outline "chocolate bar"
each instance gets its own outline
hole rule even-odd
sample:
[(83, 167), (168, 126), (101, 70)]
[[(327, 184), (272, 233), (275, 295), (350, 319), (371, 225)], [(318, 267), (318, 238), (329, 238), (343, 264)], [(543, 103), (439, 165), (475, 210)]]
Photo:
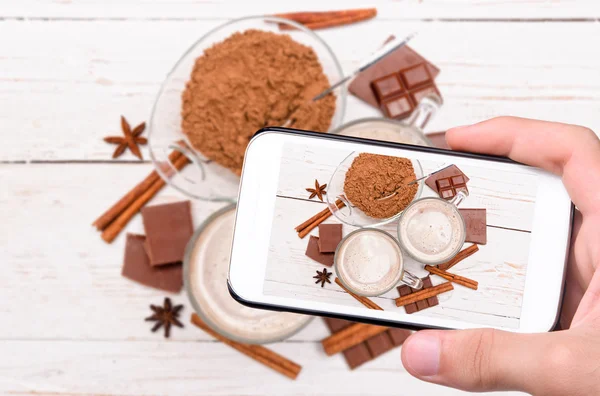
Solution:
[[(407, 45), (405, 45), (391, 53), (358, 75), (351, 83), (348, 88), (350, 93), (374, 107), (379, 107), (379, 103), (371, 87), (371, 82), (385, 76), (396, 73), (400, 70), (410, 68), (416, 65), (424, 63), (432, 78), (436, 78), (440, 70)], [(388, 41), (395, 37), (391, 36)]]
[(183, 261), (184, 252), (187, 244), (193, 233), (190, 200), (173, 203), (146, 207), (142, 208), (142, 218), (146, 235), (145, 248), (150, 260), (150, 264), (154, 266), (159, 265), (171, 264)]
[(460, 191), (464, 191), (468, 193), (466, 182), (464, 175), (457, 175), (449, 177), (436, 180), (436, 186), (440, 197), (448, 200), (454, 198)]
[(170, 292), (179, 292), (183, 285), (183, 272), (181, 264), (176, 264), (152, 267), (144, 248), (144, 243), (146, 239), (145, 235), (127, 234), (123, 266), (122, 269), (122, 276), (146, 286)]
[(421, 100), (426, 96), (430, 94), (435, 94), (441, 96), (425, 63), (421, 63), (416, 65), (382, 77), (373, 81), (371, 85), (377, 100), (382, 110), (386, 117), (396, 119), (402, 119), (408, 117)]
[(465, 242), (470, 242), (485, 245), (487, 241), (486, 209), (461, 209), (459, 211), (465, 221), (466, 229), (466, 238)]
[[(397, 328), (389, 328), (388, 330), (370, 338), (364, 342), (354, 346), (344, 351), (344, 357), (350, 369), (354, 369), (359, 366), (381, 355), (402, 344), (411, 333), (409, 330)], [(326, 324), (332, 334), (336, 333), (353, 324), (354, 322), (341, 319), (327, 318), (323, 318)]]
[[(412, 303), (404, 305), (405, 310), (407, 314), (411, 314), (433, 306), (439, 305), (439, 301), (437, 296), (433, 296), (426, 299), (422, 300)], [(419, 291), (406, 285), (401, 286), (397, 287), (400, 297), (404, 297), (417, 291)], [(432, 284), (431, 280), (429, 276), (422, 279), (423, 283), (423, 289), (431, 288)]]
[(334, 262), (334, 253), (321, 253), (318, 246), (319, 238), (311, 235), (306, 250), (305, 255), (314, 260), (324, 265), (331, 267)]
[(334, 253), (338, 245), (342, 239), (342, 224), (319, 224), (319, 234), (318, 245), (320, 253)]

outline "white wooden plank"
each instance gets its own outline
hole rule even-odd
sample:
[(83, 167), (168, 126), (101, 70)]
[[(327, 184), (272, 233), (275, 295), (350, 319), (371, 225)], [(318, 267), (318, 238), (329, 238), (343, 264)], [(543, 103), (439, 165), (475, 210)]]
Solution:
[[(4, 40), (0, 67), (0, 132), (5, 142), (0, 148), (0, 160), (101, 160), (110, 158), (113, 147), (103, 142), (101, 137), (119, 132), (118, 117), (123, 113), (133, 123), (147, 119), (159, 84), (179, 56), (193, 41), (219, 22), (215, 21), (116, 21), (5, 21), (0, 24), (0, 37), (20, 37), (20, 40)], [(438, 82), (446, 104), (427, 129), (433, 131), (507, 114), (582, 124), (600, 132), (600, 119), (596, 116), (600, 108), (600, 60), (590, 48), (600, 47), (600, 24), (571, 22), (551, 23), (456, 23), (444, 22), (426, 23), (380, 20), (369, 23), (320, 33), (339, 56), (347, 73), (391, 33), (404, 34), (413, 30), (421, 30), (413, 46), (442, 69)], [(375, 115), (377, 111), (349, 97), (346, 120)], [(572, 45), (584, 38), (587, 46)], [(124, 159), (134, 159), (128, 153)]]
[(593, 0), (509, 0), (491, 2), (484, 0), (409, 0), (397, 1), (381, 0), (367, 2), (356, 0), (344, 1), (338, 0), (325, 2), (314, 0), (308, 0), (301, 3), (265, 1), (260, 2), (183, 0), (175, 3), (167, 0), (133, 0), (106, 2), (98, 0), (91, 0), (72, 2), (59, 1), (21, 0), (17, 2), (4, 1), (0, 8), (0, 14), (6, 17), (49, 18), (182, 18), (188, 19), (228, 18), (293, 11), (342, 9), (361, 7), (378, 7), (379, 18), (386, 19), (445, 18), (470, 19), (481, 18), (527, 18), (536, 19), (559, 18), (591, 18), (600, 15), (598, 3)]
[[(219, 343), (175, 342), (169, 341), (147, 342), (86, 342), (0, 341), (0, 348), (8, 358), (0, 360), (0, 393), (5, 394), (50, 394), (59, 396), (88, 395), (195, 395), (374, 395), (422, 394), (446, 396), (467, 394), (457, 390), (421, 382), (408, 374), (402, 366), (399, 353), (400, 349), (396, 349), (353, 371), (349, 370), (340, 355), (327, 357), (317, 343), (282, 343), (271, 346), (276, 351), (304, 366), (296, 382), (290, 380)], [(521, 393), (511, 392), (502, 395), (515, 396)]]
[[(450, 293), (440, 296), (441, 306), (428, 309), (417, 314), (428, 316), (446, 316), (446, 312), (453, 317), (483, 325), (501, 325), (509, 327), (517, 327), (520, 315), (530, 243), (530, 233), (488, 227), (488, 244), (479, 246), (480, 251), (463, 261), (452, 270), (458, 274), (479, 281), (479, 287), (477, 291), (458, 286)], [(314, 208), (322, 206), (315, 203), (284, 198), (277, 198), (273, 226), (278, 231), (272, 234), (266, 274), (265, 292), (274, 296), (303, 298), (362, 308), (360, 304), (334, 284), (322, 288), (319, 284), (314, 284), (312, 277), (317, 269), (321, 270), (323, 266), (305, 257), (305, 253), (308, 237), (299, 239), (293, 227), (317, 212)], [(393, 300), (399, 296), (395, 288), (382, 296), (371, 298), (385, 310), (398, 310)], [(405, 256), (405, 268), (414, 274), (422, 277), (427, 275), (422, 265)], [(396, 235), (395, 223), (382, 227), (392, 235)], [(344, 236), (356, 228), (344, 225), (343, 230)], [(442, 279), (433, 276), (433, 284), (442, 283)], [(334, 223), (339, 221), (330, 218), (325, 223)], [(318, 237), (318, 229), (310, 232)]]

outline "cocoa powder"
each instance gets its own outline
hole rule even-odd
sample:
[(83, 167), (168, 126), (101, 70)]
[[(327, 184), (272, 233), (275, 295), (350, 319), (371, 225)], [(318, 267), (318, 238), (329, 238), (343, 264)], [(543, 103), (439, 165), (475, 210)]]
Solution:
[(336, 97), (332, 94), (316, 102), (311, 102), (312, 98), (330, 86), (316, 54), (312, 48), (294, 41), (290, 36), (257, 30), (248, 30), (241, 33), (235, 33), (223, 41), (209, 48), (196, 60), (191, 76), (182, 95), (182, 128), (194, 148), (210, 159), (240, 174), (246, 146), (256, 131), (267, 126), (281, 126), (290, 118), (290, 127), (321, 132), (328, 131), (335, 109)]
[[(361, 210), (368, 216), (379, 219), (391, 217), (399, 213), (411, 203), (417, 192), (418, 184), (406, 185), (417, 178), (411, 161), (407, 158), (361, 153), (353, 161), (345, 176), (344, 191), (346, 196), (352, 204)], [(395, 193), (392, 197), (385, 198)]]

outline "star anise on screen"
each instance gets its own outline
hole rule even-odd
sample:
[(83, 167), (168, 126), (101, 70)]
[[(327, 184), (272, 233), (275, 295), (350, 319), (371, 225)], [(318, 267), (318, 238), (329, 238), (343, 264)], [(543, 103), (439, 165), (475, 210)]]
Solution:
[(311, 194), (309, 197), (310, 200), (316, 196), (318, 197), (320, 201), (323, 201), (323, 195), (326, 195), (326, 190), (327, 184), (322, 185), (321, 186), (315, 178), (315, 188), (306, 188), (306, 191), (310, 192)]
[(317, 285), (320, 281), (321, 283), (321, 287), (324, 287), (324, 285), (327, 281), (327, 283), (331, 283), (330, 279), (328, 278), (331, 276), (332, 272), (328, 272), (326, 268), (324, 268), (322, 272), (317, 270), (317, 275), (312, 278), (317, 279), (315, 283)]
[(157, 322), (150, 331), (155, 332), (159, 329), (164, 326), (164, 334), (165, 338), (169, 338), (171, 325), (174, 325), (183, 328), (183, 324), (178, 320), (179, 314), (183, 307), (183, 305), (172, 306), (170, 298), (166, 297), (164, 301), (163, 307), (154, 305), (150, 305), (151, 310), (154, 312), (153, 315), (145, 319), (145, 321), (150, 321)]
[(115, 136), (104, 137), (104, 141), (113, 144), (117, 144), (117, 147), (114, 152), (112, 158), (116, 158), (123, 154), (128, 147), (133, 154), (141, 160), (143, 158), (138, 145), (143, 145), (147, 144), (147, 139), (140, 136), (145, 131), (145, 122), (141, 123), (132, 130), (131, 129), (130, 125), (125, 118), (121, 115), (121, 128), (125, 137)]

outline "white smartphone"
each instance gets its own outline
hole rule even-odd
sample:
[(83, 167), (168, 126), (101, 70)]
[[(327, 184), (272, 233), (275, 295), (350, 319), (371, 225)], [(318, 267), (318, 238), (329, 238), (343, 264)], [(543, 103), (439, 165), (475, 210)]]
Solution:
[[(241, 179), (228, 281), (231, 294), (241, 303), (258, 308), (337, 317), (384, 325), (414, 328), (460, 329), (489, 327), (518, 332), (543, 332), (552, 330), (556, 325), (561, 303), (574, 207), (559, 177), (544, 171), (503, 158), (281, 128), (266, 128), (257, 133), (248, 146)], [(381, 218), (378, 214), (365, 215), (368, 210), (345, 197), (342, 211), (335, 208), (336, 199), (344, 196), (345, 183), (339, 172), (355, 164), (347, 162), (359, 154), (372, 154), (408, 160), (414, 167), (413, 180), (454, 164), (467, 178), (468, 195), (460, 204), (460, 209), (484, 209), (484, 240), (477, 239), (479, 250), (446, 271), (477, 282), (476, 290), (453, 282), (452, 289), (436, 296), (436, 302), (397, 306), (401, 284), (380, 293), (369, 294), (368, 300), (383, 308), (379, 310), (367, 308), (334, 281), (341, 271), (337, 263), (329, 267), (332, 261), (344, 260), (339, 253), (324, 252), (325, 261), (316, 261), (306, 255), (311, 236), (319, 237), (319, 226), (302, 239), (295, 227), (319, 213), (327, 213), (328, 200), (335, 212), (322, 224), (341, 224), (344, 237), (354, 231), (374, 228), (384, 231), (397, 242), (400, 234), (398, 225), (403, 214)], [(446, 279), (425, 270), (425, 264), (407, 251), (405, 245), (399, 244), (403, 270), (419, 278), (429, 277), (432, 287), (444, 283)], [(418, 190), (412, 200), (436, 197), (435, 202), (442, 201), (437, 185), (418, 180)], [(322, 203), (317, 196), (311, 198), (307, 188), (314, 188), (315, 181), (328, 185)], [(375, 268), (382, 263), (371, 264), (385, 249), (371, 249), (364, 268)], [(314, 276), (325, 269), (333, 273), (327, 282), (315, 282)], [(460, 250), (471, 246), (468, 235), (460, 243)]]

